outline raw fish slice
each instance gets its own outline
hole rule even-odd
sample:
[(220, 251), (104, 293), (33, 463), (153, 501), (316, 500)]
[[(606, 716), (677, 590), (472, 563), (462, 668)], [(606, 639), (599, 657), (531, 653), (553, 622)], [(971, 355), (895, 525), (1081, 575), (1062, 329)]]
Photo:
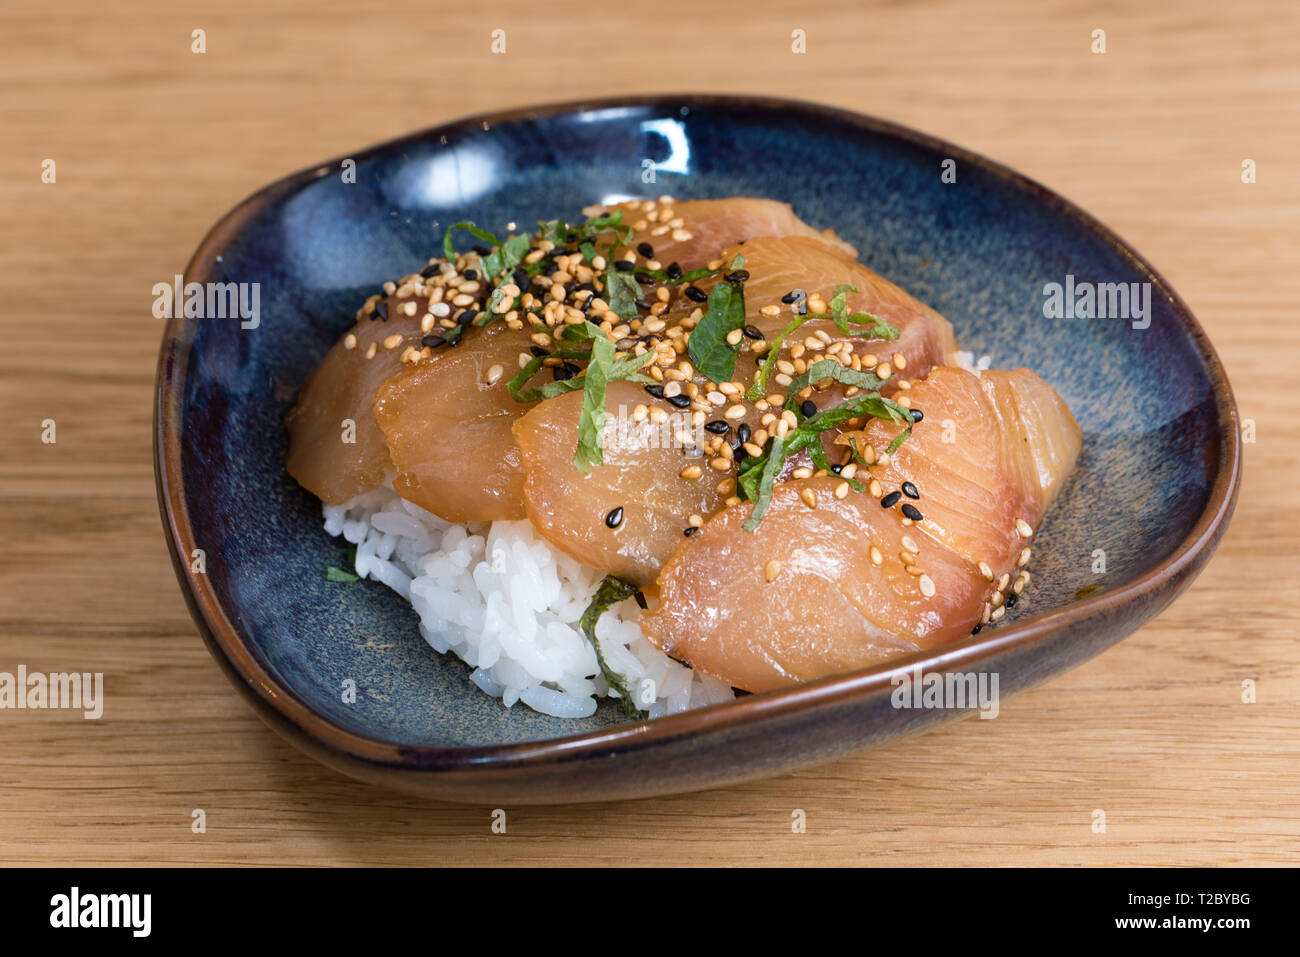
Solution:
[[(396, 300), (389, 298), (389, 320), (362, 318), (328, 351), (301, 392), (287, 420), (289, 446), (285, 468), (304, 487), (328, 504), (339, 505), (382, 484), (392, 469), (386, 442), (370, 408), (377, 387), (404, 367), (400, 356), (410, 346), (420, 347), (420, 319), (401, 314), (395, 307)], [(384, 342), (398, 335), (395, 348), (387, 348)], [(349, 335), (356, 340), (352, 349), (347, 346)], [(353, 427), (344, 431), (347, 420)], [(371, 346), (376, 350), (369, 359)]]
[[(652, 584), (662, 564), (682, 540), (690, 514), (708, 515), (721, 506), (724, 498), (715, 488), (719, 477), (701, 456), (689, 457), (671, 431), (683, 414), (665, 405), (668, 422), (660, 426), (647, 419), (632, 425), (630, 410), (653, 400), (635, 383), (617, 382), (608, 385), (606, 398), (607, 422), (625, 422), (627, 427), (607, 431), (602, 454), (604, 463), (583, 474), (573, 463), (583, 395), (574, 393), (540, 402), (513, 427), (526, 470), (523, 492), (529, 518), (542, 536), (558, 548), (587, 565), (643, 586)], [(679, 471), (691, 465), (701, 468), (702, 476), (694, 481), (683, 478)], [(622, 509), (620, 522), (613, 528), (606, 519), (617, 509)]]
[[(888, 494), (910, 480), (919, 488), (920, 499), (904, 498), (889, 509), (868, 494), (849, 490), (842, 500), (833, 496), (841, 480), (831, 475), (777, 485), (770, 507), (754, 533), (741, 528), (752, 508), (748, 503), (725, 507), (679, 547), (658, 578), (662, 604), (641, 616), (642, 628), (656, 645), (718, 679), (755, 691), (862, 667), (912, 648), (930, 648), (962, 637), (997, 611), (1022, 563), (1022, 552), (1078, 456), (1080, 431), (1069, 411), (1044, 382), (1026, 370), (984, 373), (982, 379), (956, 368), (938, 368), (908, 393), (925, 416), (902, 447), (882, 465), (858, 469), (857, 480), (877, 479)], [(900, 427), (875, 421), (860, 434), (881, 452)], [(917, 507), (923, 518), (905, 526), (903, 503)], [(810, 508), (798, 494), (808, 488), (816, 494), (816, 508)], [(774, 577), (768, 562), (781, 563)]]
[(635, 231), (623, 248), (634, 248), (641, 243), (648, 243), (654, 251), (654, 259), (664, 267), (675, 261), (686, 271), (704, 266), (719, 257), (722, 248), (738, 241), (761, 236), (800, 236), (813, 237), (851, 259), (856, 259), (857, 251), (830, 230), (818, 230), (803, 221), (788, 203), (752, 197), (734, 197), (708, 200), (686, 200), (664, 203), (653, 200), (623, 203), (613, 207), (593, 208), (589, 211), (622, 209), (624, 223)]
[[(749, 504), (724, 508), (683, 545), (659, 576), (661, 603), (640, 616), (641, 627), (655, 645), (706, 674), (740, 688), (756, 692), (863, 667), (872, 662), (964, 637), (978, 619), (987, 583), (978, 571), (918, 528), (905, 528), (872, 497), (857, 492), (838, 500), (833, 492), (841, 480), (830, 476), (785, 483), (776, 488), (767, 514), (752, 534), (741, 527), (750, 511)], [(936, 591), (931, 598), (923, 593), (919, 577), (908, 573), (899, 556), (905, 533), (920, 546), (920, 560)], [(810, 508), (799, 495), (806, 490), (816, 496), (817, 508)], [(880, 566), (872, 562), (873, 545), (885, 558)]]
[[(374, 395), (373, 415), (388, 442), (388, 451), (397, 473), (392, 486), (399, 495), (450, 522), (523, 519), (521, 455), (509, 427), (529, 407), (512, 397), (506, 385), (519, 371), (520, 335), (499, 323), (478, 331), (460, 347), (439, 351), (436, 359), (417, 362), (382, 384)], [(539, 371), (530, 384), (537, 385), (551, 379)], [(576, 435), (576, 430), (570, 436), (570, 460)]]

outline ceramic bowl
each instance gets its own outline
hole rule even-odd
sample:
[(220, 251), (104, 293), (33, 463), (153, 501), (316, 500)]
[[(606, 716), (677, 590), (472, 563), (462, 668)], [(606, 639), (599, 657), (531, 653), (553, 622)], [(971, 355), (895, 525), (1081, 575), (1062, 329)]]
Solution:
[[(657, 96), (539, 107), (465, 119), (354, 153), (274, 182), (236, 206), (203, 240), (184, 274), (187, 281), (258, 283), (260, 312), (256, 329), (234, 319), (169, 319), (161, 348), (156, 395), (156, 473), (165, 530), (182, 588), (209, 649), (233, 682), (277, 731), (315, 757), (349, 775), (440, 799), (507, 804), (604, 800), (708, 788), (830, 759), (964, 712), (894, 707), (892, 676), (914, 670), (998, 673), (1001, 697), (1080, 663), (1131, 633), (1165, 607), (1204, 565), (1226, 526), (1239, 484), (1239, 429), (1231, 391), (1215, 353), (1186, 305), (1152, 267), (1107, 228), (1048, 189), (964, 149), (880, 120), (808, 103), (726, 96)], [(468, 666), (437, 654), (420, 638), (411, 608), (377, 582), (343, 586), (323, 579), (324, 567), (340, 564), (344, 546), (323, 532), (319, 503), (284, 472), (285, 414), (321, 356), (352, 321), (356, 306), (383, 281), (423, 265), (446, 225), (467, 219), (494, 225), (576, 215), (589, 202), (666, 194), (684, 198), (753, 194), (789, 201), (802, 217), (855, 243), (865, 262), (950, 318), (963, 347), (1001, 367), (1031, 366), (1061, 393), (1085, 432), (1080, 465), (1035, 541), (1031, 592), (1002, 622), (962, 642), (858, 672), (655, 720), (628, 721), (610, 704), (582, 721), (549, 717), (487, 697), (467, 680)], [(1137, 283), (1150, 291), (1149, 320), (1047, 318), (1044, 287), (1071, 282)], [(357, 685), (356, 702), (344, 701), (347, 680)]]

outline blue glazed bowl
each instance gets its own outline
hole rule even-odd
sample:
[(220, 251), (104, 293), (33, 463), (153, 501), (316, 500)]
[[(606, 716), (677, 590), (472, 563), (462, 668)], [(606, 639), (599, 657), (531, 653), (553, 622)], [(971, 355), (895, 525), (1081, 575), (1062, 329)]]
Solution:
[[(997, 673), (1003, 696), (1098, 654), (1157, 614), (1202, 569), (1235, 504), (1240, 465), (1237, 413), (1220, 363), (1187, 307), (1152, 268), (1111, 232), (1062, 198), (1006, 168), (945, 142), (867, 117), (807, 103), (723, 96), (661, 96), (532, 108), (455, 122), (355, 153), (355, 182), (345, 182), (343, 159), (286, 177), (246, 199), (211, 230), (186, 268), (186, 281), (259, 283), (260, 323), (246, 330), (237, 319), (169, 320), (157, 377), (155, 450), (159, 500), (175, 567), (195, 619), (216, 660), (273, 727), (312, 755), (350, 775), (437, 798), (502, 804), (614, 799), (712, 787), (834, 757), (962, 712), (894, 708), (891, 677), (910, 669)], [(321, 357), (351, 322), (357, 304), (383, 281), (422, 266), (446, 225), (469, 218), (494, 227), (576, 214), (589, 202), (667, 194), (682, 198), (757, 195), (789, 201), (808, 223), (834, 229), (859, 248), (864, 261), (949, 317), (963, 347), (1001, 367), (1031, 366), (1063, 395), (1085, 432), (1079, 468), (1035, 541), (1032, 593), (1002, 623), (964, 641), (860, 672), (651, 721), (627, 721), (610, 705), (583, 720), (558, 719), (502, 705), (470, 684), (464, 664), (435, 654), (419, 636), (411, 609), (379, 583), (332, 584), (321, 573), (344, 553), (322, 530), (319, 503), (284, 472), (284, 414)], [(1150, 283), (1149, 325), (1123, 319), (1047, 318), (1044, 287), (1069, 282)], [(344, 702), (346, 682), (356, 683), (356, 701)]]

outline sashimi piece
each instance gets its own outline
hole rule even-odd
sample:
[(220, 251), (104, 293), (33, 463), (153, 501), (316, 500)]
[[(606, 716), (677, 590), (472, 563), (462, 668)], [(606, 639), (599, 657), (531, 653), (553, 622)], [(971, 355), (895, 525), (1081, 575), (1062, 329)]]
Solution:
[[(558, 548), (587, 565), (641, 585), (652, 584), (662, 564), (682, 540), (691, 514), (709, 515), (723, 504), (724, 496), (715, 489), (719, 476), (702, 456), (688, 456), (674, 431), (690, 427), (685, 414), (665, 404), (661, 423), (646, 416), (633, 423), (632, 409), (653, 402), (638, 384), (622, 381), (609, 384), (606, 395), (607, 424), (601, 464), (584, 474), (574, 466), (575, 439), (582, 407), (582, 394), (572, 393), (539, 403), (513, 427), (526, 470), (523, 492), (529, 518), (542, 536)], [(682, 477), (681, 470), (692, 467), (698, 471), (695, 478)]]
[[(925, 412), (909, 439), (881, 464), (857, 470), (858, 481), (876, 480), (886, 496), (913, 482), (920, 498), (880, 499), (842, 487), (842, 479), (830, 476), (786, 482), (776, 486), (769, 508), (754, 532), (741, 528), (753, 508), (749, 503), (726, 506), (678, 548), (657, 579), (663, 603), (640, 616), (643, 629), (655, 645), (716, 678), (753, 692), (863, 667), (889, 656), (956, 640), (1000, 612), (1012, 578), (1027, 561), (1029, 541), (1078, 456), (1080, 430), (1066, 407), (1043, 381), (1026, 370), (975, 375), (956, 368), (938, 368), (908, 392), (914, 406)], [(900, 427), (879, 422), (856, 434), (882, 452)], [(903, 503), (917, 509), (922, 518), (914, 522), (901, 512)], [(815, 509), (800, 495), (807, 490), (815, 496)]]
[[(778, 485), (765, 518), (754, 532), (742, 530), (750, 505), (726, 507), (680, 548), (659, 577), (661, 604), (641, 614), (641, 627), (655, 645), (709, 676), (754, 693), (858, 668), (877, 660), (954, 640), (970, 632), (988, 585), (978, 571), (918, 528), (906, 528), (869, 495), (854, 492), (841, 500), (834, 495), (841, 480), (827, 476)], [(921, 562), (935, 592), (927, 597), (917, 576), (908, 573), (899, 556), (905, 534), (919, 545)], [(809, 492), (818, 505), (811, 509), (800, 495)], [(872, 561), (873, 546), (885, 557), (879, 566)]]
[[(477, 332), (472, 345), (442, 350), (435, 359), (416, 363), (382, 384), (374, 395), (373, 415), (386, 439), (396, 475), (392, 488), (404, 498), (451, 522), (523, 519), (521, 452), (511, 434), (510, 425), (528, 407), (512, 397), (506, 385), (518, 372), (519, 334), (498, 323)], [(569, 437), (571, 462), (577, 420)], [(550, 380), (539, 371), (531, 385)], [(580, 402), (582, 393), (572, 393)]]
[[(1034, 526), (1051, 505), (1064, 477), (1071, 471), (1081, 448), (1081, 431), (1060, 397), (1031, 370), (988, 370), (978, 377), (959, 368), (937, 368), (906, 394), (913, 407), (922, 410), (926, 418), (884, 466), (871, 469), (887, 494), (909, 481), (921, 498), (907, 499), (924, 514), (926, 530), (973, 564), (983, 561), (994, 568), (1025, 546), (1017, 529), (1017, 518)], [(856, 438), (858, 446), (884, 451), (901, 430), (901, 426), (874, 419)]]
[(735, 242), (761, 236), (806, 236), (815, 238), (851, 259), (856, 259), (857, 251), (829, 229), (818, 231), (795, 214), (790, 204), (756, 197), (738, 197), (704, 200), (669, 200), (665, 197), (658, 200), (631, 201), (608, 207), (592, 207), (589, 212), (622, 210), (624, 224), (633, 228), (633, 235), (622, 245), (632, 249), (644, 242), (653, 249), (653, 259), (666, 266), (675, 261), (687, 272), (720, 257), (719, 250)]
[(382, 484), (392, 468), (385, 439), (370, 408), (377, 387), (404, 367), (400, 357), (410, 345), (418, 348), (421, 336), (420, 320), (400, 313), (393, 298), (386, 298), (388, 321), (361, 317), (324, 357), (302, 390), (287, 420), (289, 444), (285, 468), (304, 487), (328, 504), (338, 505)]

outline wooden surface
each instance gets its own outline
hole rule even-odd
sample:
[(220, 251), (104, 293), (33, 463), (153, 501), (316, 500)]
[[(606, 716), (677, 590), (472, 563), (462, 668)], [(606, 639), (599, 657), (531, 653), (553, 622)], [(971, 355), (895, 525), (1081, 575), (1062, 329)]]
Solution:
[[(1079, 3), (737, 4), (735, 17), (691, 21), (699, 3), (585, 5), (580, 21), (553, 4), (425, 5), (414, 3), (54, 3), (0, 9), (0, 450), (0, 671), (105, 671), (108, 700), (99, 722), (68, 712), (0, 711), (0, 863), (534, 863), (1211, 864), (1295, 862), (1300, 828), (1300, 690), (1296, 527), (1300, 527), (1297, 238), (1300, 224), (1300, 8), (1293, 1), (1159, 4)], [(210, 223), (257, 186), (313, 162), (459, 115), (556, 99), (647, 90), (745, 92), (804, 97), (869, 112), (946, 137), (1022, 170), (1094, 212), (1149, 257), (1191, 304), (1218, 348), (1258, 441), (1245, 447), (1245, 481), (1235, 520), (1210, 568), (1168, 612), (1098, 660), (1004, 705), (996, 722), (966, 720), (840, 763), (730, 790), (615, 805), (509, 809), (507, 835), (492, 835), (488, 808), (434, 806), (349, 781), (307, 759), (264, 727), (216, 669), (192, 625), (168, 561), (155, 503), (150, 444), (151, 391), (161, 324), (150, 315), (151, 286), (179, 271)], [(490, 54), (490, 29), (507, 30), (507, 54)], [(1089, 53), (1092, 29), (1106, 30), (1108, 53)], [(192, 29), (207, 30), (207, 53), (190, 53)], [(57, 444), (39, 441), (44, 418), (57, 420)], [(44, 158), (57, 160), (57, 183), (39, 182)], [(808, 54), (790, 52), (793, 29), (806, 30)], [(792, 810), (807, 812), (807, 834), (791, 834)], [(1243, 159), (1258, 163), (1258, 183), (1241, 183)], [(1241, 682), (1257, 681), (1258, 702), (1242, 704)], [(207, 833), (191, 833), (191, 811), (206, 811)], [(1106, 811), (1106, 833), (1093, 832), (1093, 810)]]

